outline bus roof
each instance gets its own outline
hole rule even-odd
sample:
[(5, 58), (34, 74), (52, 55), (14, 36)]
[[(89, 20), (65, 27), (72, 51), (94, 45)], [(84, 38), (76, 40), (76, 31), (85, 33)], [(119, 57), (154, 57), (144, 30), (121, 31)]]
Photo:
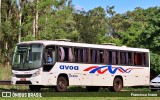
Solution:
[(130, 51), (146, 52), (149, 52), (149, 49), (140, 48), (136, 48), (124, 46), (120, 46), (108, 45), (92, 44), (84, 43), (68, 42), (64, 41), (57, 41), (43, 40), (38, 40), (36, 41), (30, 41), (18, 43), (18, 45), (21, 44), (28, 44), (37, 43), (45, 45), (45, 46), (50, 45), (54, 45), (67, 46), (82, 47), (92, 48), (103, 49), (117, 50)]

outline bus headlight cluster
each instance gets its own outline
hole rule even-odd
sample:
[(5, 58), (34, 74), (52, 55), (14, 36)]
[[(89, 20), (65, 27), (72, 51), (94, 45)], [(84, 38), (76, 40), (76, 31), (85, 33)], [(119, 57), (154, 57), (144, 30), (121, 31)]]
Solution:
[(40, 70), (36, 71), (36, 72), (32, 74), (32, 78), (33, 77), (40, 75)]

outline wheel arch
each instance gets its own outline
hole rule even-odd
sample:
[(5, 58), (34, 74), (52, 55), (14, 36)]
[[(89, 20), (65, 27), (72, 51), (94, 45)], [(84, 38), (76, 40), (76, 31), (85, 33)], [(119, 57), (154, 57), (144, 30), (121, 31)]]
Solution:
[(113, 82), (116, 78), (120, 78), (122, 81), (122, 86), (124, 86), (124, 84), (123, 77), (121, 75), (117, 75), (115, 76)]
[(69, 86), (69, 79), (67, 74), (66, 73), (62, 73), (58, 75), (57, 79), (58, 81), (58, 78), (62, 76), (63, 77), (65, 77), (68, 83), (67, 86)]

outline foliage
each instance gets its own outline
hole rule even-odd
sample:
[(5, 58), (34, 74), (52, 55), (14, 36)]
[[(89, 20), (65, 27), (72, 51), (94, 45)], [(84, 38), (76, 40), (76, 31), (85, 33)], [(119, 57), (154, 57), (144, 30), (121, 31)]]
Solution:
[(160, 57), (159, 59), (160, 50), (159, 52), (160, 44), (160, 35), (159, 37), (160, 31), (160, 7), (152, 7), (145, 9), (138, 7), (132, 11), (128, 11), (122, 14), (117, 14), (114, 10), (114, 6), (110, 7), (106, 5), (106, 9), (101, 7), (97, 7), (93, 9), (88, 11), (83, 10), (76, 10), (73, 5), (71, 0), (12, 0), (2, 0), (1, 18), (0, 37), (0, 50), (1, 54), (0, 59), (0, 63), (4, 63), (7, 62), (6, 55), (12, 55), (13, 50), (18, 41), (42, 40), (43, 39), (48, 40), (52, 40), (62, 38), (66, 38), (76, 42), (96, 43), (98, 44), (110, 42), (108, 43), (115, 43), (118, 45), (124, 45), (134, 47), (143, 48), (147, 48), (151, 50), (151, 68), (157, 72), (159, 72), (159, 63)]
[(154, 74), (156, 74), (160, 73), (160, 56), (158, 54), (152, 53), (151, 54), (151, 60), (150, 58), (151, 65), (151, 69), (153, 69), (156, 73)]
[(79, 41), (89, 43), (97, 43), (99, 40), (100, 39), (104, 36), (105, 36), (105, 35), (107, 31), (107, 20), (105, 10), (101, 7), (96, 7), (98, 8), (94, 8), (94, 9), (87, 12), (83, 11), (81, 11), (78, 13), (74, 14), (74, 19), (76, 23), (76, 28), (80, 35), (80, 37)]

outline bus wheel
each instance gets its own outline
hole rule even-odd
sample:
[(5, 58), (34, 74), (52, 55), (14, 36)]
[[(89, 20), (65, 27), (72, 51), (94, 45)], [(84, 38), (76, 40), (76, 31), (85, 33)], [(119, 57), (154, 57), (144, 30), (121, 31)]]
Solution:
[(86, 86), (87, 91), (94, 92), (98, 92), (100, 88), (99, 86)]
[(117, 92), (120, 91), (123, 87), (123, 83), (121, 78), (117, 77), (114, 79), (113, 86), (114, 87), (107, 88), (111, 91)]
[(67, 91), (67, 85), (68, 83), (65, 77), (61, 76), (59, 78), (58, 76), (56, 89), (58, 92), (63, 92)]
[(30, 92), (31, 91), (36, 91), (36, 92), (40, 91), (41, 87), (37, 85), (29, 85)]

